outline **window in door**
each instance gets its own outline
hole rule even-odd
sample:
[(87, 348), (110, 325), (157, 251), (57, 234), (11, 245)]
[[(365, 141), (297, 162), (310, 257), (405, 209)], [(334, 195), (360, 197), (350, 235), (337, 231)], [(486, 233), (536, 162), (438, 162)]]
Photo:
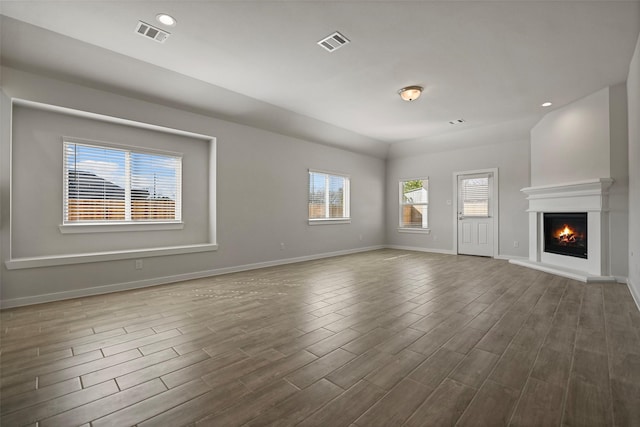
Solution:
[(490, 215), (489, 208), (489, 174), (479, 174), (465, 177), (460, 180), (460, 206), (461, 212), (464, 217), (487, 217)]

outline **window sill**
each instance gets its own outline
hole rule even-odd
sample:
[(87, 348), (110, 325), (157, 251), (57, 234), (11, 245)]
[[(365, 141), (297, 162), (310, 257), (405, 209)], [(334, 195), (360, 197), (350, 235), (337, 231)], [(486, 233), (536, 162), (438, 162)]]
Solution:
[(430, 234), (430, 229), (426, 228), (404, 228), (401, 227), (397, 228), (397, 231), (401, 233), (407, 233), (426, 234)]
[(139, 223), (133, 222), (129, 223), (121, 222), (113, 222), (111, 223), (92, 223), (70, 224), (63, 224), (59, 225), (59, 229), (62, 234), (96, 233), (113, 232), (153, 231), (174, 230), (184, 229), (184, 222), (149, 222)]
[(351, 222), (351, 218), (337, 218), (335, 219), (309, 219), (308, 222), (309, 225), (320, 225), (341, 224), (350, 224)]

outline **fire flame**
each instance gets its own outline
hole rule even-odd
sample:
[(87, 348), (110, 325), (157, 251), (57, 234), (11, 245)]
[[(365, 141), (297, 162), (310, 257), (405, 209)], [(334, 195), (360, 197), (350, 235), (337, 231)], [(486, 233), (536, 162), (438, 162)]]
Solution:
[(560, 232), (558, 237), (568, 236), (569, 235), (574, 234), (572, 230), (566, 225), (565, 225), (563, 230)]
[(576, 241), (576, 234), (574, 230), (570, 228), (566, 225), (564, 225), (564, 228), (560, 230), (557, 236), (558, 240), (561, 242), (568, 243), (572, 243)]

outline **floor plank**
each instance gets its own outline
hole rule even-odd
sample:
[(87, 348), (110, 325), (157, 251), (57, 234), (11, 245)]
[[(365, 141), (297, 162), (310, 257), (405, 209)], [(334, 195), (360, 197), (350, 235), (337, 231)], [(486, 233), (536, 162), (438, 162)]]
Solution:
[(1, 426), (46, 425), (236, 426), (280, 425), (365, 427), (399, 425), (559, 426), (570, 425), (640, 425), (640, 314), (625, 284), (582, 283), (492, 259), (386, 249), (193, 280), (167, 285), (0, 311), (0, 422)]

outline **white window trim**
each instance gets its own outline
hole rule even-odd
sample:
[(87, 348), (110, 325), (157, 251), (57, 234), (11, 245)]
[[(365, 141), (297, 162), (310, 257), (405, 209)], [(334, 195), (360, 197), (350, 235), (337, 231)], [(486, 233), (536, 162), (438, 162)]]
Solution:
[[(182, 166), (180, 165), (178, 177), (178, 184), (180, 188), (176, 202), (176, 213), (180, 219), (176, 220), (131, 220), (130, 160), (130, 153), (143, 153), (176, 157), (182, 159), (183, 153), (148, 148), (102, 141), (63, 136), (63, 148), (66, 143), (77, 144), (87, 146), (110, 148), (127, 152), (125, 159), (125, 221), (75, 221), (65, 222), (64, 203), (63, 204), (63, 223), (59, 225), (59, 229), (62, 234), (131, 231), (150, 231), (182, 229), (184, 225), (182, 218)], [(68, 189), (63, 175), (63, 186), (65, 201), (68, 196)]]
[[(398, 181), (399, 197), (399, 202), (398, 215), (399, 213), (397, 231), (403, 233), (430, 234), (431, 230), (429, 226), (425, 228), (409, 227), (402, 227), (402, 211), (404, 206), (409, 205), (418, 205), (425, 206), (429, 207), (430, 202), (424, 203), (403, 203), (403, 194), (402, 183), (404, 182), (418, 180), (429, 180), (429, 177), (420, 177), (416, 178), (411, 178), (401, 179)], [(427, 218), (428, 224), (430, 224), (429, 218)]]
[[(492, 172), (485, 172), (481, 173), (471, 174), (464, 175), (466, 179), (481, 178), (488, 178), (488, 196), (487, 201), (492, 200), (493, 194), (493, 189), (491, 183)], [(492, 218), (492, 204), (488, 202), (487, 207), (487, 215), (464, 215), (465, 218)], [(458, 201), (458, 205), (461, 203)]]
[[(217, 185), (216, 167), (217, 163), (217, 139), (212, 136), (111, 116), (17, 98), (11, 98), (11, 113), (13, 117), (13, 107), (17, 105), (30, 108), (67, 114), (78, 117), (88, 118), (98, 121), (119, 124), (136, 128), (151, 130), (202, 140), (209, 144), (209, 165), (210, 165), (208, 178), (210, 191), (209, 195), (208, 242), (196, 244), (182, 245), (158, 248), (150, 248), (104, 252), (34, 257), (14, 258), (12, 254), (12, 239), (10, 237), (5, 265), (8, 270), (25, 269), (52, 266), (130, 259), (145, 257), (162, 256), (213, 251), (218, 250), (216, 225), (217, 221), (216, 211), (217, 207), (216, 191)], [(10, 177), (9, 186), (9, 205), (12, 206), (13, 190), (13, 182)], [(13, 232), (11, 215), (9, 215), (9, 235)], [(10, 153), (13, 148), (13, 138), (10, 136)], [(14, 166), (9, 163), (9, 171)], [(12, 133), (12, 119), (10, 133)]]
[(309, 225), (320, 225), (341, 224), (350, 224), (351, 222), (351, 218), (323, 218), (321, 219), (309, 219), (308, 222)]
[(59, 229), (62, 234), (102, 233), (117, 232), (148, 231), (177, 230), (184, 228), (184, 222), (180, 221), (173, 221), (167, 222), (163, 221), (153, 222), (117, 222), (112, 222), (81, 223), (71, 224), (63, 224), (59, 225)]
[[(310, 174), (313, 173), (323, 174), (328, 176), (333, 176), (345, 178), (344, 199), (344, 210), (347, 214), (347, 216), (338, 218), (308, 218), (308, 225), (324, 225), (347, 224), (351, 224), (350, 207), (350, 176), (343, 174), (324, 170), (312, 169), (308, 169), (308, 175), (310, 180)], [(328, 190), (325, 195), (325, 209), (329, 209), (328, 197), (330, 196)], [(307, 195), (309, 190), (309, 181), (307, 184)]]
[(403, 227), (399, 227), (398, 226), (397, 231), (401, 233), (407, 233), (426, 234), (430, 234), (431, 230), (430, 228), (419, 228)]

